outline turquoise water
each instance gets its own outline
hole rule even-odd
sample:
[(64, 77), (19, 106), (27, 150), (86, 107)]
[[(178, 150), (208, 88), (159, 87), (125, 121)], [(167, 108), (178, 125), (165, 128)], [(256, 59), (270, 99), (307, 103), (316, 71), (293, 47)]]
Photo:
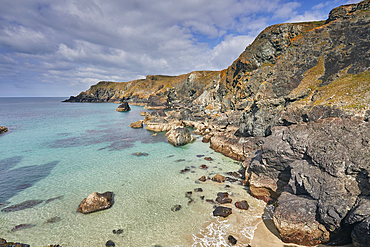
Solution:
[[(252, 238), (256, 223), (261, 219), (264, 203), (250, 197), (243, 187), (231, 183), (219, 184), (208, 181), (201, 184), (196, 180), (203, 175), (211, 176), (215, 174), (239, 170), (240, 164), (209, 149), (209, 144), (202, 143), (199, 136), (196, 142), (182, 147), (174, 147), (168, 143), (163, 132), (156, 135), (144, 129), (131, 129), (129, 124), (143, 118), (140, 114), (144, 109), (138, 106), (131, 106), (131, 112), (115, 112), (117, 104), (77, 103), (61, 103), (62, 98), (0, 98), (0, 126), (7, 126), (10, 132), (0, 135), (0, 203), (9, 203), (7, 207), (29, 200), (43, 200), (44, 202), (32, 208), (14, 212), (0, 212), (0, 237), (10, 241), (17, 241), (36, 246), (44, 246), (50, 244), (59, 244), (64, 247), (73, 246), (103, 246), (110, 239), (118, 246), (227, 246), (225, 235), (232, 233), (247, 243)], [(212, 217), (213, 206), (199, 197), (214, 199), (219, 191), (229, 191), (233, 199), (247, 199), (251, 206), (248, 212), (235, 211), (231, 217), (222, 220)], [(109, 209), (86, 215), (76, 212), (79, 203), (91, 193), (114, 191), (114, 205)], [(194, 203), (190, 204), (184, 193), (201, 187), (204, 192), (193, 192)], [(33, 227), (16, 231), (11, 231), (13, 227), (20, 224), (33, 224)], [(179, 212), (170, 211), (175, 204), (183, 205)], [(198, 155), (210, 156), (214, 159), (211, 163)], [(59, 222), (47, 223), (48, 219), (59, 217)], [(186, 167), (190, 167), (191, 171), (183, 174), (179, 172)], [(148, 153), (148, 156), (133, 156), (136, 152)], [(113, 230), (123, 229), (123, 234), (113, 234)], [(210, 167), (206, 170), (198, 168), (204, 163)], [(47, 199), (59, 198), (47, 203)], [(229, 184), (230, 188), (225, 188), (225, 184)]]

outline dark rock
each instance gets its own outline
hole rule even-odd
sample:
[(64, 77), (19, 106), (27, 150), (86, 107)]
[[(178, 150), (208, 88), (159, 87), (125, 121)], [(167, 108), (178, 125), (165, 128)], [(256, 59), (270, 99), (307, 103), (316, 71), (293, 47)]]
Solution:
[(61, 218), (59, 217), (54, 217), (49, 219), (44, 223), (55, 223), (61, 221)]
[(232, 199), (227, 196), (229, 196), (227, 192), (219, 192), (217, 195), (216, 201), (221, 204), (231, 203), (232, 201)]
[(119, 230), (113, 230), (113, 234), (118, 234), (118, 235), (123, 233), (123, 230), (121, 229), (117, 229)]
[(36, 225), (32, 224), (21, 224), (19, 225), (18, 225), (11, 229), (12, 233), (14, 231), (17, 231), (33, 227)]
[(113, 241), (109, 240), (106, 242), (106, 246), (109, 247), (114, 247), (115, 245), (115, 243)]
[(278, 230), (283, 241), (289, 243), (294, 243), (300, 245), (317, 245), (323, 243), (327, 243), (329, 240), (329, 233), (323, 225), (319, 223), (316, 219), (317, 202), (303, 197), (299, 197), (286, 192), (283, 192), (278, 200), (278, 206), (275, 210), (273, 218), (274, 223)]
[(208, 169), (208, 166), (204, 164), (199, 167), (202, 169)]
[(207, 180), (206, 176), (202, 176), (202, 177), (198, 179), (199, 181), (204, 182)]
[(177, 160), (173, 161), (178, 163), (179, 162), (184, 162), (186, 160), (184, 159), (177, 159), (179, 160)]
[(82, 200), (77, 211), (85, 214), (110, 208), (113, 204), (113, 199), (114, 195), (113, 192), (105, 192), (101, 194), (96, 192), (95, 192), (91, 194), (86, 198)]
[(190, 168), (187, 168), (187, 167), (183, 169), (179, 172), (181, 173), (185, 173), (190, 171)]
[(0, 208), (4, 207), (10, 204), (9, 202), (3, 202), (5, 203), (0, 203)]
[(146, 153), (139, 152), (135, 153), (132, 153), (131, 155), (139, 157), (143, 156), (147, 156), (150, 154)]
[(192, 191), (189, 191), (185, 193), (185, 197), (190, 198), (192, 194)]
[(217, 206), (213, 212), (213, 216), (214, 216), (225, 217), (223, 218), (230, 216), (228, 215), (232, 214), (232, 209), (227, 207), (219, 206), (218, 207)]
[(19, 204), (18, 204), (8, 207), (2, 209), (1, 211), (4, 212), (13, 212), (22, 210), (30, 208), (32, 208), (37, 205), (43, 202), (43, 200), (30, 200), (28, 201), (23, 202)]
[(250, 209), (249, 208), (249, 205), (247, 201), (243, 200), (245, 201), (240, 201), (235, 203), (235, 207), (239, 209), (246, 210)]
[(171, 210), (171, 211), (175, 212), (179, 211), (182, 207), (181, 205), (176, 205), (172, 207)]
[(237, 241), (238, 240), (234, 239), (236, 238), (231, 235), (229, 235), (228, 238), (228, 242), (232, 245), (236, 245)]
[(197, 155), (195, 156), (199, 158), (204, 157), (204, 155)]
[(183, 127), (179, 127), (172, 129), (166, 133), (166, 137), (168, 138), (168, 142), (175, 146), (182, 146), (195, 141), (196, 140), (195, 136), (193, 136), (187, 128)]
[(194, 192), (203, 192), (203, 189), (201, 188), (198, 188), (194, 189)]
[(210, 199), (206, 199), (206, 203), (207, 202), (211, 204), (216, 204), (214, 200)]
[(221, 183), (225, 182), (225, 177), (221, 175), (217, 174), (211, 179), (216, 182)]
[(211, 157), (205, 157), (204, 159), (208, 161), (213, 161), (213, 158)]
[(16, 189), (17, 190), (23, 190), (33, 185), (31, 184), (30, 184), (26, 183), (28, 184), (23, 184), (18, 186)]
[(123, 102), (122, 104), (117, 107), (116, 111), (124, 112), (128, 111), (132, 110), (131, 109), (128, 103), (127, 102)]
[(4, 239), (0, 238), (0, 247), (30, 247), (30, 245), (26, 244), (18, 243), (8, 242)]
[(370, 237), (370, 218), (366, 218), (366, 219), (355, 225), (355, 226), (351, 234), (354, 246), (359, 247), (368, 247), (370, 242), (369, 243)]
[(63, 196), (56, 196), (58, 197), (51, 198), (45, 201), (45, 204), (49, 203), (55, 200), (59, 200), (63, 198)]
[(200, 196), (200, 199), (203, 200), (204, 200), (205, 196)]

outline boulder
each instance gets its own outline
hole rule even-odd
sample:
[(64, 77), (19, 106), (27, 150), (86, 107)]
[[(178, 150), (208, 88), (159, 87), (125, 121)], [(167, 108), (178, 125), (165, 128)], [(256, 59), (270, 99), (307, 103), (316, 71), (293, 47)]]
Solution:
[(175, 146), (182, 146), (195, 141), (196, 139), (190, 132), (187, 128), (183, 127), (178, 127), (174, 129), (172, 129), (166, 133), (166, 137), (168, 138), (168, 142)]
[(227, 192), (219, 192), (217, 195), (216, 201), (220, 204), (222, 204), (231, 203), (232, 201), (232, 199), (227, 196), (229, 196)]
[(239, 209), (246, 210), (250, 209), (249, 208), (249, 205), (247, 201), (243, 200), (244, 201), (239, 201), (235, 203), (235, 207)]
[(8, 131), (8, 128), (1, 126), (0, 127), (0, 134), (4, 133)]
[(97, 192), (94, 192), (87, 197), (82, 200), (78, 208), (78, 211), (85, 214), (110, 208), (113, 204), (113, 199), (114, 195), (113, 192), (105, 192), (101, 194)]
[(139, 120), (139, 121), (131, 123), (130, 126), (132, 128), (143, 128), (143, 120)]
[(128, 103), (126, 102), (124, 102), (116, 108), (116, 111), (122, 112), (126, 112), (131, 110), (131, 109)]
[(232, 209), (227, 207), (219, 206), (218, 207), (217, 206), (213, 212), (213, 216), (222, 217), (228, 217), (231, 213), (232, 215)]
[[(168, 131), (174, 128), (182, 126), (182, 122), (180, 121), (168, 121), (166, 118), (162, 117), (154, 117), (145, 124), (147, 124), (146, 129), (151, 131), (158, 132), (163, 132)], [(145, 121), (143, 122), (145, 123)]]
[(288, 243), (294, 243), (300, 245), (304, 245), (311, 246), (329, 242), (329, 233), (323, 225), (319, 223), (316, 219), (317, 201), (297, 196), (283, 191), (278, 200), (278, 206), (275, 211), (273, 218), (273, 221), (280, 234), (282, 241)]
[(217, 183), (221, 183), (225, 182), (225, 177), (219, 174), (216, 174), (212, 179), (212, 181), (219, 182)]

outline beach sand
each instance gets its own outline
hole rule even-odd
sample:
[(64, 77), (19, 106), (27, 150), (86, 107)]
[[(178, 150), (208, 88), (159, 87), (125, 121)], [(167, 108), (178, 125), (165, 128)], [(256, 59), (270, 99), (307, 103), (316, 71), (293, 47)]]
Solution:
[[(262, 221), (258, 224), (256, 231), (255, 229), (253, 240), (251, 242), (251, 246), (254, 247), (281, 247), (296, 246), (300, 246), (302, 245), (289, 244), (282, 242), (280, 238), (277, 230), (274, 225), (272, 220), (271, 219), (267, 219)], [(343, 247), (353, 247), (352, 243), (349, 245), (341, 246)], [(326, 245), (318, 245), (318, 247), (323, 247)]]

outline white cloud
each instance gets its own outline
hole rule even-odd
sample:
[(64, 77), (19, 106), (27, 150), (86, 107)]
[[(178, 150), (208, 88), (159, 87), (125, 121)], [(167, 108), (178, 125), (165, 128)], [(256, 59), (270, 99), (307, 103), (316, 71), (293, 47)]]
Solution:
[[(39, 89), (44, 88), (42, 95), (56, 95), (50, 90), (56, 90), (60, 94), (69, 95), (83, 90), (100, 80), (126, 81), (145, 77), (146, 74), (168, 74), (173, 75), (206, 69), (221, 70), (230, 65), (261, 30), (273, 23), (287, 21), (305, 21), (309, 19), (319, 19), (328, 14), (325, 9), (330, 7), (325, 3), (309, 9), (305, 12), (301, 10), (302, 0), (263, 0), (259, 1), (249, 0), (140, 0), (109, 0), (67, 0), (61, 1), (39, 0), (2, 0), (0, 11), (0, 59), (1, 67), (0, 96), (22, 95), (21, 82), (27, 83), (28, 93), (34, 84), (35, 96), (40, 94)], [(18, 80), (18, 87), (14, 86), (12, 92), (10, 84)], [(47, 87), (49, 82), (53, 82), (53, 86)]]

